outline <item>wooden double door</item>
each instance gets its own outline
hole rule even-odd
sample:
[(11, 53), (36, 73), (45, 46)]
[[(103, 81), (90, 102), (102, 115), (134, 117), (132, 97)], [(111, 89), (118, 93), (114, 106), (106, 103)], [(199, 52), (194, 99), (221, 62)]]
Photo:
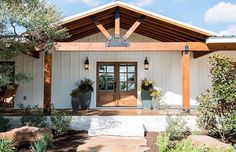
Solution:
[(137, 106), (137, 63), (135, 62), (98, 62), (97, 65), (97, 106), (102, 107), (128, 107)]

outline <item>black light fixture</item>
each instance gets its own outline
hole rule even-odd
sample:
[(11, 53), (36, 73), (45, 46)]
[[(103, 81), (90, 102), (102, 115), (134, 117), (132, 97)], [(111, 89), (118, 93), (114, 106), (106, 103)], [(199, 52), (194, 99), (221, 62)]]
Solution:
[(145, 57), (144, 64), (144, 69), (147, 70), (149, 69), (149, 63), (147, 57)]
[(89, 60), (87, 56), (84, 64), (85, 68), (85, 70), (87, 70), (89, 69)]

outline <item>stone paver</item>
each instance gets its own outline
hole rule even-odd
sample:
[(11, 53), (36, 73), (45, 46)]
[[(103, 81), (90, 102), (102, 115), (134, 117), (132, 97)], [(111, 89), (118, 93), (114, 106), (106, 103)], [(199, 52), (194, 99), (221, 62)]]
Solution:
[(202, 144), (207, 146), (208, 147), (214, 147), (218, 149), (222, 148), (226, 148), (228, 145), (229, 147), (229, 145), (222, 142), (216, 139), (209, 136), (203, 135), (191, 135), (187, 138), (191, 140), (194, 145), (198, 145)]
[(108, 136), (96, 136), (94, 137), (89, 137), (86, 141), (85, 139), (84, 144), (79, 145), (77, 149), (77, 152), (143, 152), (149, 149), (150, 148), (146, 147), (147, 143), (146, 139), (143, 137), (126, 137)]

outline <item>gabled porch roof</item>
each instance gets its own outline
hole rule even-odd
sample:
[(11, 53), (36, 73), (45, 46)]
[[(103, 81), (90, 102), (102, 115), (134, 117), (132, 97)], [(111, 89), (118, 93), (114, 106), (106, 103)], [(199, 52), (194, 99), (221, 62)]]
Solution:
[(144, 16), (145, 18), (142, 23), (135, 31), (137, 33), (160, 41), (165, 42), (189, 42), (187, 41), (196, 42), (205, 42), (206, 38), (216, 35), (215, 33), (184, 23), (175, 20), (158, 14), (147, 11), (120, 1), (116, 1), (103, 6), (69, 17), (65, 18), (63, 21), (62, 26), (67, 28), (69, 33), (71, 37), (65, 40), (69, 42), (78, 39), (100, 32), (100, 31), (92, 21), (91, 17), (96, 17), (97, 21), (98, 21), (107, 29), (113, 28), (115, 25), (114, 21), (116, 12), (118, 9), (120, 13), (120, 27), (128, 30), (133, 24), (140, 16)]
[[(116, 1), (108, 4), (71, 17), (65, 18), (61, 26), (67, 28), (71, 37), (64, 40), (66, 42), (58, 42), (56, 45), (56, 51), (70, 52), (74, 51), (78, 52), (85, 51), (90, 52), (94, 51), (101, 52), (107, 51), (108, 52), (123, 51), (128, 52), (157, 51), (182, 52), (182, 90), (183, 110), (190, 110), (190, 52), (193, 52), (194, 57), (199, 57), (218, 50), (226, 50), (225, 45), (218, 47), (210, 47), (206, 42), (207, 39), (216, 35), (215, 33), (208, 31), (159, 15), (130, 5), (119, 1)], [(52, 65), (52, 55), (45, 55), (44, 66), (44, 109), (49, 109), (51, 102)], [(134, 32), (160, 41), (161, 42), (130, 42), (129, 45), (125, 45), (130, 35)], [(103, 42), (86, 42), (74, 41), (88, 36), (100, 32), (107, 38), (107, 43)], [(126, 29), (128, 30), (124, 36), (120, 36), (120, 28)], [(106, 29), (115, 28), (115, 34), (111, 35)], [(236, 44), (234, 43), (230, 49), (231, 50), (235, 50)]]

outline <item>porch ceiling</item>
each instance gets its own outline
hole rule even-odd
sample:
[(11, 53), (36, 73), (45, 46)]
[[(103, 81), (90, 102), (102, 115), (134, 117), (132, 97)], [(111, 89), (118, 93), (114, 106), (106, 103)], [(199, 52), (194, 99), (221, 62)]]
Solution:
[(145, 12), (128, 9), (118, 5), (118, 6), (113, 7), (103, 11), (77, 19), (67, 22), (65, 22), (62, 26), (68, 29), (68, 31), (71, 36), (63, 41), (69, 42), (100, 32), (100, 31), (96, 26), (91, 19), (91, 16), (95, 16), (100, 23), (107, 29), (114, 28), (115, 26), (115, 14), (116, 10), (120, 10), (120, 27), (128, 30), (133, 24), (142, 14), (145, 18), (141, 25), (134, 32), (157, 40), (164, 42), (205, 42), (206, 38), (212, 35), (203, 32), (199, 32), (190, 28), (187, 28), (183, 26), (179, 26), (178, 24), (171, 23), (161, 19), (155, 18), (152, 15), (148, 16)]

